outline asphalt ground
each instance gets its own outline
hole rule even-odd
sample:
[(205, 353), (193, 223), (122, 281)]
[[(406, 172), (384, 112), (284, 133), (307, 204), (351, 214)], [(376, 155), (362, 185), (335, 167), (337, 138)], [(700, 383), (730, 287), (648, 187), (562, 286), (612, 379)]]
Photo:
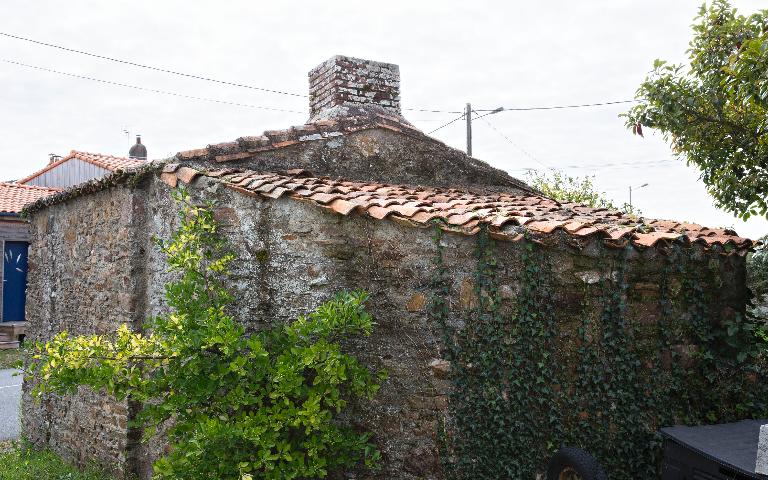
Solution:
[(17, 439), (20, 434), (20, 417), (19, 412), (21, 397), (21, 389), (22, 377), (13, 375), (18, 371), (13, 369), (0, 370), (0, 441)]

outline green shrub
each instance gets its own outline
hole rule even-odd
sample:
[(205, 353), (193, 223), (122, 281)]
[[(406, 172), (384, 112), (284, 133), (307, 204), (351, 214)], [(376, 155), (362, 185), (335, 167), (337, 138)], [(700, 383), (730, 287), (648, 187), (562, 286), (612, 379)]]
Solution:
[(292, 323), (274, 326), (253, 335), (246, 335), (243, 326), (228, 314), (233, 300), (225, 285), (233, 255), (228, 252), (214, 220), (211, 205), (194, 206), (184, 191), (175, 196), (181, 205), (181, 225), (169, 241), (158, 242), (178, 280), (166, 284), (165, 295), (170, 312), (149, 321), (149, 334), (136, 333), (123, 324), (114, 335), (69, 337), (65, 331), (44, 345), (39, 345), (26, 374), (40, 380), (34, 393), (74, 393), (80, 384), (103, 389), (121, 399), (129, 397), (143, 405), (135, 423), (145, 428), (145, 436), (151, 436), (157, 427), (173, 418), (168, 434), (170, 452), (155, 463), (155, 477), (161, 479), (267, 479), (322, 478), (334, 470), (362, 465), (373, 468), (380, 457), (367, 432), (353, 431), (334, 420), (352, 398), (370, 399), (377, 391), (384, 373), (374, 374), (340, 349), (339, 340), (350, 335), (370, 335), (374, 323), (363, 307), (367, 296), (361, 292), (343, 293)]
[(763, 236), (758, 240), (762, 243), (754, 249), (756, 250), (748, 255), (747, 264), (748, 284), (750, 288), (758, 301), (762, 300), (764, 296), (768, 294), (768, 236)]

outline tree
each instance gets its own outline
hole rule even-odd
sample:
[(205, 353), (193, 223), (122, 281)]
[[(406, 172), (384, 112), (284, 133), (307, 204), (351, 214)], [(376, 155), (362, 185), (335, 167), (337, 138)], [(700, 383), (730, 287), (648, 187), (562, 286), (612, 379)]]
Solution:
[(594, 176), (581, 177), (568, 175), (558, 170), (552, 170), (549, 174), (537, 171), (532, 171), (527, 174), (530, 185), (542, 192), (546, 196), (560, 202), (582, 203), (590, 207), (599, 208), (617, 209), (632, 215), (641, 215), (640, 210), (625, 202), (621, 207), (616, 207), (604, 192), (598, 191), (593, 182)]
[(759, 334), (766, 342), (768, 347), (768, 235), (759, 239), (760, 243), (755, 249), (755, 251), (748, 254), (747, 261), (747, 284), (753, 295), (751, 314), (762, 321), (763, 326)]
[(764, 236), (759, 241), (762, 243), (753, 252), (749, 254), (748, 264), (750, 268), (748, 270), (748, 283), (753, 294), (758, 297), (768, 295), (768, 236)]
[(694, 36), (688, 51), (689, 65), (673, 65), (657, 59), (650, 74), (635, 93), (639, 103), (626, 114), (626, 126), (635, 133), (642, 135), (643, 126), (658, 129), (677, 155), (699, 168), (703, 182), (719, 207), (743, 219), (756, 215), (768, 216), (768, 94), (768, 9), (746, 17), (738, 14), (727, 0), (716, 0), (709, 6), (702, 6), (693, 28)]
[(71, 337), (64, 331), (44, 345), (38, 345), (25, 374), (35, 385), (34, 394), (75, 392), (80, 384), (103, 390), (119, 399), (132, 398), (143, 405), (136, 421), (150, 437), (156, 427), (172, 419), (168, 435), (171, 451), (155, 463), (155, 478), (180, 480), (217, 478), (225, 480), (323, 478), (331, 471), (361, 463), (374, 467), (379, 455), (367, 432), (354, 431), (334, 421), (352, 398), (372, 398), (385, 374), (374, 374), (341, 349), (338, 340), (351, 335), (370, 335), (374, 323), (364, 308), (366, 296), (363, 292), (343, 293), (292, 323), (272, 327), (252, 335), (246, 335), (243, 326), (228, 314), (233, 300), (224, 283), (235, 255), (228, 253), (213, 216), (211, 206), (194, 206), (185, 192), (176, 194), (181, 207), (181, 225), (170, 240), (158, 242), (178, 280), (166, 284), (165, 297), (170, 311), (149, 321), (149, 334), (135, 333), (123, 324), (115, 334)]

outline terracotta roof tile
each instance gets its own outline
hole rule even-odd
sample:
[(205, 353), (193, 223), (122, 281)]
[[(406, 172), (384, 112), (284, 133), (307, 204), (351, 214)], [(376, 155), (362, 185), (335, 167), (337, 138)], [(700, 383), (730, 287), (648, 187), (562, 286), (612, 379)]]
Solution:
[(338, 213), (343, 215), (347, 215), (353, 211), (358, 206), (354, 203), (346, 200), (338, 199), (329, 203), (328, 206)]
[[(342, 215), (349, 215), (356, 212), (378, 219), (389, 218), (412, 225), (426, 226), (437, 220), (440, 228), (470, 235), (477, 233), (485, 223), (494, 238), (515, 241), (521, 238), (522, 231), (513, 227), (521, 227), (534, 235), (547, 235), (559, 231), (581, 238), (596, 235), (602, 237), (607, 245), (618, 247), (630, 242), (638, 247), (652, 247), (677, 241), (702, 243), (709, 247), (716, 245), (726, 247), (726, 253), (731, 251), (746, 252), (753, 246), (752, 241), (726, 229), (711, 229), (694, 224), (650, 219), (643, 221), (614, 210), (591, 208), (581, 204), (561, 203), (539, 195), (501, 193), (486, 194), (450, 189), (436, 189), (362, 182), (339, 181), (326, 178), (315, 178), (303, 171), (293, 174), (275, 174), (231, 170), (199, 172), (222, 182), (228, 187), (252, 196), (285, 197), (306, 201)], [(187, 167), (181, 167), (174, 173), (180, 180), (188, 176)]]
[(187, 184), (190, 184), (196, 177), (200, 175), (200, 172), (194, 169), (187, 167), (181, 167), (175, 172), (178, 179)]
[(56, 189), (36, 186), (13, 183), (6, 183), (0, 182), (0, 213), (11, 214), (16, 214), (20, 213), (25, 205), (61, 191), (60, 189)]
[(72, 150), (69, 155), (49, 164), (42, 169), (18, 181), (18, 183), (24, 184), (44, 173), (61, 165), (73, 159), (84, 161), (105, 169), (111, 172), (119, 170), (127, 170), (139, 167), (148, 163), (144, 160), (141, 160), (114, 156), (96, 153), (83, 152)]

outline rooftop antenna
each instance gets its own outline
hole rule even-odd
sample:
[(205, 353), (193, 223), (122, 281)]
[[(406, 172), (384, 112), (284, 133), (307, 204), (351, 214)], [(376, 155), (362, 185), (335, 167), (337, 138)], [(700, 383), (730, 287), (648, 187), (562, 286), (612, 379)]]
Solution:
[(129, 127), (125, 126), (127, 127), (122, 127), (122, 132), (126, 137), (126, 139), (129, 149), (132, 144), (131, 143), (131, 137)]

